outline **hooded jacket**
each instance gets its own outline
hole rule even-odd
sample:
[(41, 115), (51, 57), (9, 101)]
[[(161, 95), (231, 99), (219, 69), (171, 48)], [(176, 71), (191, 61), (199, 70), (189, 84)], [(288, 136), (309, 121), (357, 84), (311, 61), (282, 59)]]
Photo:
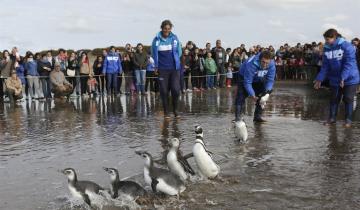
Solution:
[(321, 70), (315, 79), (318, 81), (324, 81), (325, 79), (329, 79), (330, 86), (338, 87), (343, 79), (345, 85), (354, 85), (359, 83), (359, 71), (357, 66), (356, 57), (356, 53), (354, 48), (351, 43), (340, 37), (331, 45), (324, 45), (324, 51)]
[(115, 52), (109, 52), (109, 53), (105, 58), (104, 60), (102, 73), (104, 74), (109, 73), (107, 74), (121, 73), (122, 71), (121, 59), (121, 55)]
[(261, 53), (258, 54), (253, 56), (248, 59), (245, 63), (241, 65), (239, 73), (244, 79), (243, 84), (246, 90), (250, 96), (255, 96), (255, 92), (252, 86), (253, 83), (262, 82), (263, 82), (265, 87), (265, 91), (271, 91), (273, 87), (274, 81), (275, 80), (276, 68), (274, 60), (272, 59), (267, 69), (262, 69), (260, 63), (260, 57)]
[(174, 69), (179, 70), (181, 69), (181, 64), (180, 59), (182, 52), (181, 46), (180, 42), (175, 34), (171, 33), (169, 35), (167, 38), (163, 38), (161, 34), (161, 32), (159, 32), (154, 39), (152, 43), (151, 51), (153, 59), (155, 64), (155, 68), (163, 70), (170, 70)]

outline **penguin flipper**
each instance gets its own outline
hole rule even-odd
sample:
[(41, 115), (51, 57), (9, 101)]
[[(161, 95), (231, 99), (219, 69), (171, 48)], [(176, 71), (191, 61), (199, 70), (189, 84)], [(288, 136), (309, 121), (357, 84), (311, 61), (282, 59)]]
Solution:
[(185, 159), (186, 160), (189, 158), (193, 157), (193, 153), (190, 153), (182, 157)]
[(151, 186), (151, 187), (154, 193), (155, 192), (156, 194), (156, 187), (159, 182), (156, 178), (150, 178), (152, 179)]
[(188, 162), (185, 158), (179, 158), (178, 160), (181, 164), (186, 172), (190, 173), (191, 175), (195, 175), (195, 172), (194, 171)]
[(88, 195), (85, 193), (81, 193), (82, 196), (86, 204), (87, 203), (91, 208), (91, 202)]

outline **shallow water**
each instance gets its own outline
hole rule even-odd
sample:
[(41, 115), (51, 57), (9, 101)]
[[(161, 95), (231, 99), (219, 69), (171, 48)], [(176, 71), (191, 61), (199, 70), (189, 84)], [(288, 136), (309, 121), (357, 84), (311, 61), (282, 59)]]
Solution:
[[(182, 153), (190, 153), (194, 139), (194, 125), (201, 124), (204, 130), (205, 139), (208, 149), (215, 153), (214, 157), (221, 167), (221, 178), (213, 181), (198, 180), (194, 178), (180, 198), (162, 198), (155, 202), (157, 208), (200, 209), (360, 209), (360, 161), (360, 114), (356, 109), (353, 129), (343, 129), (341, 117), (343, 112), (339, 113), (339, 122), (337, 126), (328, 127), (321, 125), (327, 114), (327, 91), (316, 92), (300, 84), (282, 84), (277, 86), (266, 108), (265, 115), (269, 122), (262, 125), (254, 125), (251, 116), (254, 108), (249, 100), (246, 109), (246, 120), (249, 133), (249, 143), (245, 145), (236, 142), (231, 127), (235, 90), (214, 90), (203, 93), (188, 93), (181, 98), (182, 117), (178, 120), (163, 121), (158, 96), (136, 97), (122, 96), (114, 100), (90, 100), (75, 100), (70, 103), (62, 102), (21, 104), (15, 108), (6, 104), (0, 106), (0, 209), (69, 209), (74, 203), (69, 195), (66, 178), (58, 170), (68, 167), (76, 168), (79, 180), (91, 180), (105, 187), (109, 187), (109, 176), (102, 170), (102, 166), (118, 168), (121, 178), (129, 177), (143, 184), (143, 160), (133, 152), (137, 150), (148, 150), (160, 163), (165, 163), (166, 151), (168, 150), (167, 139), (173, 137), (180, 137)], [(119, 204), (105, 209), (121, 209)], [(152, 204), (143, 208), (153, 208)], [(190, 163), (196, 168), (192, 159)]]

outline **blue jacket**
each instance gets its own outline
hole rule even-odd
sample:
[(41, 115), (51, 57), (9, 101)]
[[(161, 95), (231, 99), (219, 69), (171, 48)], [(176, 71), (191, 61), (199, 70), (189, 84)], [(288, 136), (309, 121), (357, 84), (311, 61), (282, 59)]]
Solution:
[(166, 39), (161, 36), (161, 32), (159, 32), (152, 42), (151, 52), (155, 63), (155, 68), (164, 70), (168, 70), (172, 69), (181, 70), (180, 59), (182, 52), (181, 46), (180, 42), (175, 34), (171, 33), (170, 34)]
[(21, 81), (24, 86), (26, 84), (25, 75), (24, 77), (25, 70), (22, 64), (18, 64), (20, 65), (16, 68), (16, 73), (18, 77), (18, 79), (19, 77)]
[(271, 61), (267, 69), (262, 69), (260, 63), (260, 53), (251, 57), (241, 65), (239, 72), (240, 75), (244, 78), (243, 83), (244, 86), (247, 92), (250, 96), (255, 96), (255, 92), (252, 86), (253, 83), (263, 82), (265, 87), (265, 91), (269, 91), (272, 90), (275, 78), (276, 71), (275, 62), (276, 61), (272, 60)]
[(26, 62), (25, 65), (26, 74), (32, 76), (39, 76), (39, 74), (37, 70), (37, 63), (36, 61), (32, 61), (30, 62)]
[(122, 72), (121, 57), (121, 55), (117, 53), (109, 52), (110, 53), (106, 56), (104, 61), (102, 73), (104, 74), (109, 73), (109, 74), (120, 73)]
[(148, 62), (147, 69), (145, 69), (149, 72), (153, 72), (155, 69), (155, 63), (153, 62)]
[(346, 41), (342, 38), (337, 38), (334, 44), (330, 45), (324, 45), (324, 52), (322, 66), (321, 70), (315, 79), (319, 81), (324, 81), (325, 79), (329, 79), (330, 86), (334, 86), (336, 87), (340, 85), (341, 80), (344, 80), (344, 85), (353, 85), (359, 83), (359, 71), (357, 66), (356, 57), (356, 52), (352, 44)]

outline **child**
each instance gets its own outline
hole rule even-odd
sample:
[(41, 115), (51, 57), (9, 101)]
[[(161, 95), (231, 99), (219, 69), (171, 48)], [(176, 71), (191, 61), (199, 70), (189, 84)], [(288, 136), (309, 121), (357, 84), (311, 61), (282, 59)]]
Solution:
[(88, 88), (88, 93), (89, 95), (93, 94), (94, 96), (96, 95), (96, 91), (98, 83), (97, 82), (95, 78), (94, 78), (92, 74), (90, 74), (87, 82)]
[(232, 83), (233, 74), (232, 72), (233, 70), (232, 63), (227, 63), (227, 67), (226, 80), (226, 84), (228, 88), (230, 88)]
[(214, 86), (214, 79), (216, 75), (217, 67), (215, 61), (212, 57), (212, 53), (210, 52), (207, 53), (207, 58), (205, 60), (205, 67), (204, 65), (207, 75), (206, 80), (207, 78), (207, 88), (210, 89), (217, 89)]

